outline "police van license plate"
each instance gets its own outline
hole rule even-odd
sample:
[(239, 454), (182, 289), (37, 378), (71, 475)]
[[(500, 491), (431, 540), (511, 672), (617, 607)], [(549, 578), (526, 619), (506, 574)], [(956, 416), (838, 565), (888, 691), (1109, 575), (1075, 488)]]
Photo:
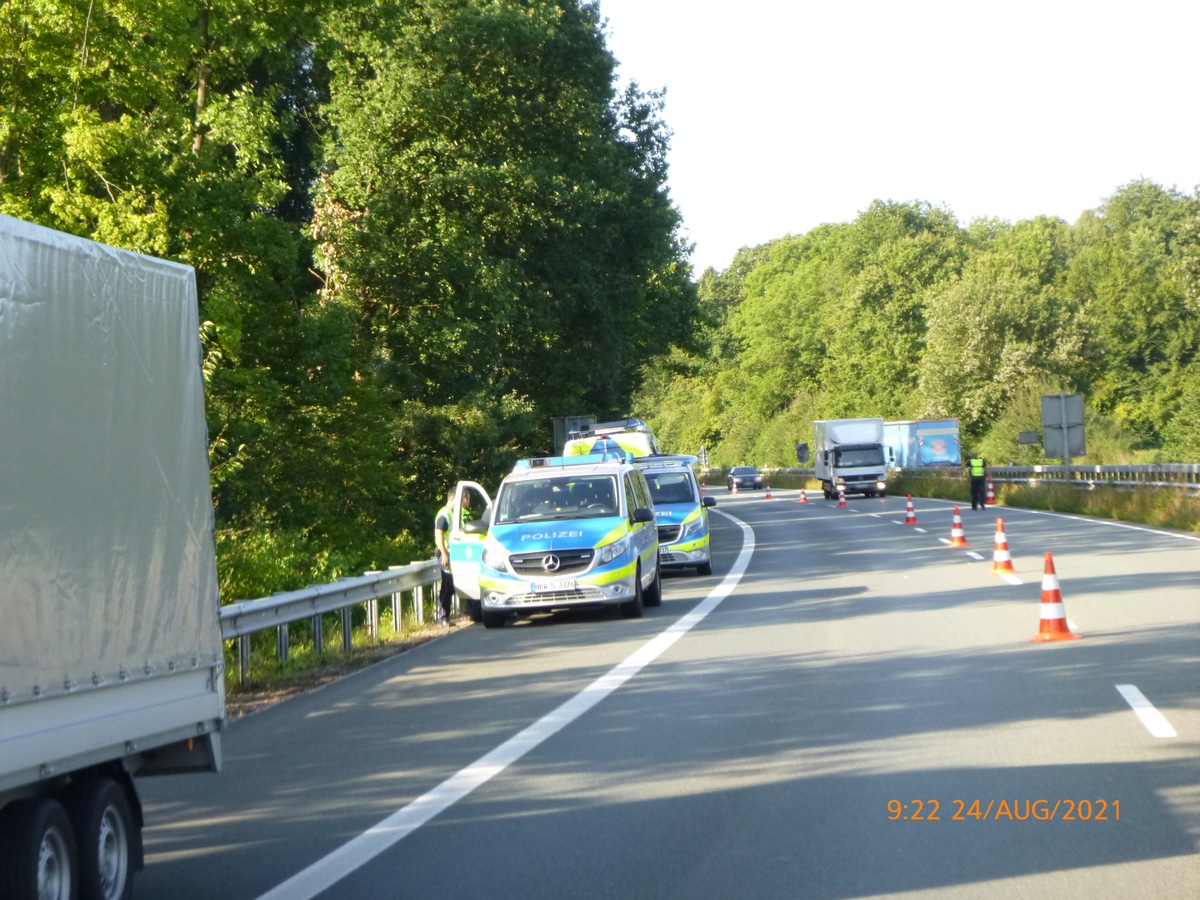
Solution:
[(534, 582), (532, 587), (535, 594), (571, 591), (575, 590), (575, 579), (571, 578), (560, 579)]

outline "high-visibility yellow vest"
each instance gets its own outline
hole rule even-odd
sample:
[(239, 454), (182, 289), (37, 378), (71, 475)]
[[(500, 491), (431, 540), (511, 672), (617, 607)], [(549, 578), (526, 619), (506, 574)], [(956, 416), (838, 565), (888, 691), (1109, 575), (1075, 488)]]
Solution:
[(983, 459), (979, 457), (972, 457), (969, 461), (970, 471), (971, 477), (983, 477), (984, 475), (985, 464)]
[(435, 532), (434, 537), (436, 548), (437, 544), (437, 521), (444, 516), (447, 523), (447, 533), (451, 530), (450, 526), (452, 522), (452, 510), (450, 506), (443, 506), (435, 516)]

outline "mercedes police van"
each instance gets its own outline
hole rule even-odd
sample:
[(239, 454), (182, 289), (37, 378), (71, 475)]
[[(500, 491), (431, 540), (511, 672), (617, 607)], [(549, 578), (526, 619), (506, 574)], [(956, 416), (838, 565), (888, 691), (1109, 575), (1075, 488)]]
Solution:
[(702, 494), (693, 468), (698, 457), (663, 455), (636, 459), (635, 463), (642, 471), (647, 481), (655, 510), (659, 540), (659, 562), (665, 568), (695, 568), (700, 575), (712, 575), (712, 567), (708, 508), (716, 505), (715, 498)]
[[(624, 617), (641, 617), (644, 606), (658, 606), (662, 598), (655, 513), (647, 480), (628, 454), (603, 453), (521, 460), (501, 484), (494, 502), (482, 518), (463, 525), (465, 532), (485, 535), (476, 567), (481, 619), (488, 629), (501, 626), (512, 617), (553, 610), (591, 606), (618, 606)], [(459, 569), (453, 568), (457, 587)]]
[(618, 450), (638, 457), (659, 454), (661, 450), (653, 430), (645, 421), (634, 418), (609, 422), (582, 424), (570, 431), (562, 451), (563, 456), (585, 455)]

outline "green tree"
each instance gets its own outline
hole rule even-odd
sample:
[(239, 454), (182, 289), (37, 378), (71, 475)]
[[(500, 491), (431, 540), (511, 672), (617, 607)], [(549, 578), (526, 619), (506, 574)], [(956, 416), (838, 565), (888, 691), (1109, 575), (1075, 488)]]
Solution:
[(1001, 229), (969, 258), (960, 277), (931, 293), (928, 301), (926, 350), (920, 362), (920, 415), (959, 417), (963, 432), (973, 439), (986, 431), (1027, 384), (1053, 382), (1063, 390), (1074, 389), (1083, 341), (1075, 310), (1057, 286), (1065, 274), (1067, 226), (1059, 220), (1039, 218)]
[(1197, 200), (1141, 180), (1120, 188), (1099, 210), (1085, 215), (1077, 224), (1067, 289), (1082, 306), (1088, 341), (1083, 355), (1092, 363), (1085, 375), (1095, 407), (1138, 435), (1142, 443), (1158, 445), (1169, 422), (1181, 410), (1179, 389), (1183, 375), (1195, 361), (1200, 340), (1200, 319), (1188, 280), (1188, 266), (1195, 257)]
[(583, 409), (615, 410), (627, 405), (643, 359), (686, 338), (695, 300), (677, 235), (679, 217), (666, 195), (665, 138), (657, 99), (632, 90), (618, 99), (613, 92), (613, 60), (605, 49), (594, 7), (576, 4), (431, 1), (392, 7), (387, 17), (369, 18), (353, 8), (330, 18), (339, 45), (330, 109), (329, 171), (317, 217), (328, 292), (355, 306), (379, 351), (376, 363), (401, 395), (428, 404), (475, 394), (526, 396), (546, 418)]

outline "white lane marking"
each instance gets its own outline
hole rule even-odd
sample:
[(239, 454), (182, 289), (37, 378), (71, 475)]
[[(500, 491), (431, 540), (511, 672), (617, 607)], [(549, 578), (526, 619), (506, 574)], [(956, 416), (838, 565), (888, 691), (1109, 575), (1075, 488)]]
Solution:
[(1004, 572), (999, 573), (1001, 578), (1010, 584), (1018, 587), (1024, 583), (1019, 577), (1012, 573)]
[(1154, 737), (1177, 737), (1177, 732), (1161, 712), (1157, 710), (1135, 685), (1115, 685), (1116, 688), (1145, 726)]
[[(1062, 513), (1044, 510), (1038, 510), (1021, 507), (995, 506), (988, 508), (999, 513), (1018, 515), (1022, 514), (1037, 515), (1070, 520), (1083, 523), (1136, 531), (1193, 542), (1200, 542), (1200, 534), (1194, 534), (1165, 531), (1138, 524)], [(924, 502), (943, 505), (948, 507), (954, 505), (952, 501), (945, 501), (934, 498), (924, 498)]]
[(985, 557), (974, 551), (967, 551), (966, 554), (968, 556), (981, 561), (985, 559)]
[(754, 533), (747, 524), (727, 513), (713, 509), (738, 525), (743, 532), (743, 546), (730, 571), (716, 588), (695, 608), (573, 697), (490, 752), (361, 834), (261, 896), (258, 900), (310, 900), (375, 858), (515, 762), (557, 732), (577, 719), (620, 687), (712, 612), (736, 587), (747, 568), (755, 547)]

